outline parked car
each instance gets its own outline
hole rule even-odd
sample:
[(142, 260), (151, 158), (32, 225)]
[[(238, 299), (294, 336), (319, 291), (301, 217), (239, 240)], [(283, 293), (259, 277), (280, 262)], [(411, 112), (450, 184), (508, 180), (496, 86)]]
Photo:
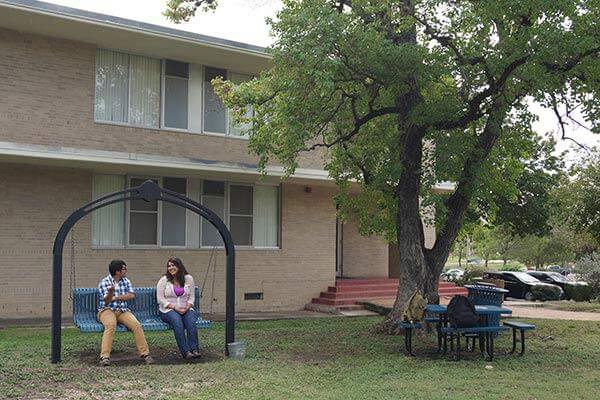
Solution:
[(587, 282), (577, 281), (572, 281), (568, 279), (563, 275), (557, 272), (545, 271), (528, 271), (528, 274), (534, 277), (542, 282), (548, 283), (560, 286), (564, 290), (565, 295), (569, 292), (567, 286), (574, 286), (587, 285)]
[(566, 276), (570, 273), (570, 269), (568, 267), (566, 268), (559, 265), (550, 265), (546, 267), (546, 271), (559, 273), (560, 274)]
[(507, 297), (520, 298), (530, 301), (535, 300), (537, 291), (543, 291), (544, 289), (552, 291), (559, 292), (559, 297), (564, 297), (564, 291), (560, 286), (543, 282), (525, 272), (499, 271), (497, 272), (486, 272), (483, 276), (484, 279), (498, 279), (504, 281), (504, 289), (508, 290)]
[(455, 281), (462, 278), (464, 275), (464, 271), (460, 269), (456, 268), (454, 269), (450, 269), (446, 271), (441, 274), (441, 279), (447, 281)]

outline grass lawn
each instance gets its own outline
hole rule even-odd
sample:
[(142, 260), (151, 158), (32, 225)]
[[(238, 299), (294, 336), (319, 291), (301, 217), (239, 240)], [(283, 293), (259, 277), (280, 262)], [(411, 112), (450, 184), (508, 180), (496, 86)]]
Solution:
[[(434, 335), (413, 338), (418, 358), (411, 359), (402, 355), (403, 337), (372, 334), (370, 329), (379, 318), (359, 318), (328, 318), (276, 321), (244, 322), (238, 324), (237, 338), (248, 342), (247, 359), (241, 362), (222, 358), (221, 354), (224, 337), (223, 324), (217, 324), (211, 331), (201, 331), (204, 356), (201, 361), (185, 362), (177, 356), (172, 332), (149, 332), (147, 336), (157, 365), (143, 366), (134, 355), (133, 339), (130, 333), (117, 333), (112, 367), (103, 368), (96, 365), (101, 334), (82, 334), (71, 328), (63, 330), (63, 362), (55, 366), (48, 362), (50, 343), (50, 328), (19, 328), (0, 329), (0, 397), (27, 399), (199, 399), (519, 399), (596, 399), (600, 390), (600, 322), (534, 320), (538, 329), (529, 335), (525, 357), (499, 356), (490, 364), (475, 354), (468, 354), (459, 362), (435, 355)], [(496, 346), (501, 351), (509, 347), (508, 335), (504, 334)], [(553, 340), (541, 340), (551, 335)]]

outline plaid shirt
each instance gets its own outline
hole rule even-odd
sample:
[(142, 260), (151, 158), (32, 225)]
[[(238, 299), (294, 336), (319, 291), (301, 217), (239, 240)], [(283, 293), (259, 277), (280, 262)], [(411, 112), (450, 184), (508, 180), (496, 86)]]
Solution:
[(131, 283), (128, 278), (122, 277), (118, 283), (116, 283), (110, 274), (101, 280), (98, 287), (99, 297), (99, 306), (98, 310), (100, 311), (105, 308), (109, 308), (114, 311), (129, 311), (127, 301), (112, 301), (106, 305), (104, 301), (105, 296), (108, 294), (108, 288), (112, 286), (115, 288), (114, 297), (134, 292)]

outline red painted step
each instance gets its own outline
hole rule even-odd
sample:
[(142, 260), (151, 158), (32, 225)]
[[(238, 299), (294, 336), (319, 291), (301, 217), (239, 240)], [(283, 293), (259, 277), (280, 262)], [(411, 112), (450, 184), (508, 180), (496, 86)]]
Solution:
[[(361, 309), (363, 307), (355, 303), (366, 300), (395, 299), (399, 284), (398, 279), (384, 278), (361, 278), (357, 279), (337, 279), (335, 286), (329, 286), (325, 292), (321, 292), (319, 298), (313, 298), (307, 309), (317, 309), (320, 307), (325, 307), (329, 310), (341, 311)], [(466, 295), (467, 291), (465, 288), (456, 286), (453, 282), (440, 281), (438, 292), (440, 296), (450, 297), (457, 294)], [(311, 303), (315, 307), (310, 307)]]
[(396, 297), (397, 290), (393, 289), (391, 290), (374, 290), (364, 291), (342, 292), (321, 292), (320, 295), (321, 298), (332, 298), (337, 299), (358, 298), (381, 297)]
[(398, 284), (400, 280), (389, 278), (359, 278), (355, 279), (340, 279), (336, 280), (336, 286), (350, 286), (354, 285), (375, 284)]
[(358, 285), (352, 285), (330, 286), (328, 288), (328, 292), (339, 292), (337, 293), (346, 292), (358, 292), (374, 290), (376, 291), (383, 290), (397, 290), (398, 284), (362, 284)]

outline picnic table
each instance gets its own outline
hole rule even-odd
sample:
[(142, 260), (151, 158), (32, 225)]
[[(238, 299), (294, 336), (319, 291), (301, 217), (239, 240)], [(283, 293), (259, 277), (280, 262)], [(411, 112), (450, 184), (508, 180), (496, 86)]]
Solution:
[(493, 322), (501, 315), (506, 314), (512, 314), (512, 310), (505, 307), (490, 305), (475, 305), (475, 313), (483, 317), (483, 322), (480, 326), (467, 328), (457, 328), (448, 326), (447, 305), (431, 304), (426, 305), (426, 311), (429, 315), (433, 314), (438, 315), (438, 351), (445, 353), (447, 349), (447, 339), (450, 334), (451, 346), (453, 345), (453, 339), (456, 338), (456, 348), (455, 359), (460, 358), (460, 339), (461, 335), (469, 335), (473, 340), (473, 345), (475, 337), (479, 337), (479, 343), (481, 352), (489, 360), (493, 360), (494, 342), (494, 335), (501, 331), (508, 330), (508, 327), (498, 326)]

